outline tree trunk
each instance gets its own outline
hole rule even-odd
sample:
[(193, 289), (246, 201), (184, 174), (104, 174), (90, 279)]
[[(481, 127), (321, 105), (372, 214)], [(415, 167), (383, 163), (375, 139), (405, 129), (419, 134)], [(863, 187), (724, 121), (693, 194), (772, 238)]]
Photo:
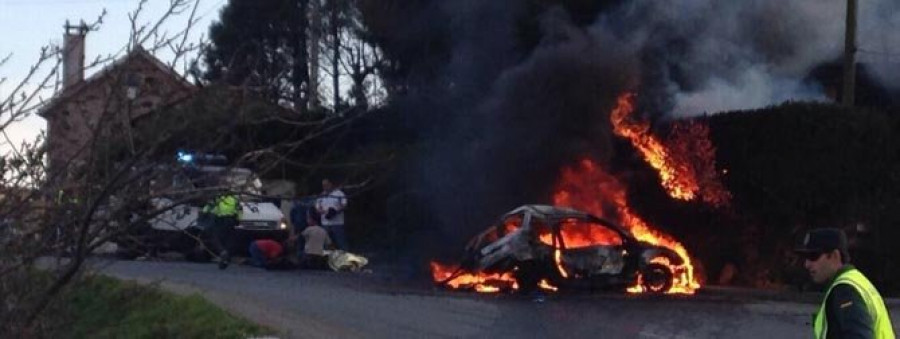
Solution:
[(309, 25), (308, 10), (309, 12), (309, 0), (299, 0), (297, 6), (296, 13), (297, 25), (294, 29), (294, 38), (292, 39), (294, 56), (292, 74), (292, 79), (294, 107), (298, 112), (303, 112), (307, 110), (307, 102), (308, 98), (305, 91), (309, 86), (309, 82), (310, 78), (309, 74), (307, 46), (308, 45), (307, 32)]
[(331, 11), (330, 15), (331, 27), (330, 25), (332, 40), (332, 59), (333, 103), (334, 111), (337, 113), (340, 109), (340, 89), (339, 78), (340, 74), (339, 70), (340, 58), (340, 48), (341, 44), (340, 33), (339, 12), (340, 12), (339, 0), (330, 0), (331, 6)]
[(359, 109), (366, 110), (368, 109), (368, 99), (365, 90), (365, 80), (368, 75), (368, 69), (369, 65), (365, 64), (365, 52), (366, 54), (365, 43), (361, 41), (356, 41), (356, 54), (351, 56), (353, 59), (351, 79), (353, 83), (351, 90), (351, 96), (354, 100), (354, 106)]
[(310, 108), (317, 109), (319, 105), (318, 89), (320, 85), (319, 77), (320, 59), (320, 47), (319, 43), (321, 39), (322, 29), (322, 5), (321, 0), (313, 0), (310, 2), (309, 13), (310, 22), (309, 33), (309, 71), (310, 79), (307, 91), (307, 96)]

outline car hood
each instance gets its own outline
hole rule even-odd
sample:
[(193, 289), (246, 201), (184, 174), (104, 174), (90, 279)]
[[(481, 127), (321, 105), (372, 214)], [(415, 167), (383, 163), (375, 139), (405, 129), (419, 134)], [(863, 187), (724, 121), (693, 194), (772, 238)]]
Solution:
[(242, 209), (241, 220), (255, 220), (276, 221), (280, 221), (284, 216), (282, 212), (275, 204), (267, 202), (242, 202), (241, 205)]

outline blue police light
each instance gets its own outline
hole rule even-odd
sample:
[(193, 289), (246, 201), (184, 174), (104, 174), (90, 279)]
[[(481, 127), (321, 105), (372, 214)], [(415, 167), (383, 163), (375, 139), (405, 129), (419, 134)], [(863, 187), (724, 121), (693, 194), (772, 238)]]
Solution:
[(194, 158), (193, 154), (181, 152), (177, 152), (177, 158), (179, 162), (188, 163), (192, 162)]
[(210, 154), (199, 152), (192, 152), (180, 150), (176, 154), (176, 158), (178, 163), (194, 165), (203, 165), (224, 166), (228, 166), (227, 159), (224, 155), (214, 154)]

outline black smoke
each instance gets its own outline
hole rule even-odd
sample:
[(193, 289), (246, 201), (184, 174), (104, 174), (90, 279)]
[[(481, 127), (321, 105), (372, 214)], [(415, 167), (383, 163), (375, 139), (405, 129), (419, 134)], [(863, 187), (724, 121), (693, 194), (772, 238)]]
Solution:
[[(408, 125), (421, 139), (420, 152), (408, 169), (408, 182), (431, 216), (428, 227), (447, 248), (459, 249), (464, 240), (490, 224), (497, 215), (525, 203), (547, 203), (560, 169), (585, 155), (603, 163), (613, 156), (608, 115), (616, 96), (625, 90), (637, 90), (640, 115), (654, 119), (769, 106), (788, 100), (825, 100), (821, 87), (807, 76), (815, 67), (840, 56), (843, 40), (843, 2), (812, 2), (804, 0), (724, 1), (704, 0), (665, 1), (647, 0), (617, 1), (448, 1), (430, 0), (402, 1), (380, 0), (404, 18), (386, 23), (379, 40), (396, 71), (387, 82), (393, 93), (391, 106), (408, 114)], [(895, 22), (897, 8), (886, 0), (861, 4), (861, 31)], [(884, 41), (886, 46), (900, 46), (893, 35)], [(861, 33), (861, 46), (876, 40)], [(880, 14), (882, 24), (871, 24)]]
[(533, 51), (520, 62), (505, 69), (496, 77), (477, 104), (456, 112), (452, 123), (438, 133), (427, 155), (421, 159), (421, 185), (428, 194), (427, 200), (435, 213), (448, 248), (461, 249), (464, 240), (490, 225), (497, 216), (517, 206), (532, 203), (550, 203), (551, 192), (562, 168), (586, 156), (602, 162), (612, 157), (611, 133), (608, 115), (618, 94), (637, 85), (638, 65), (632, 51), (626, 49), (614, 36), (599, 36), (576, 26), (566, 11), (555, 9), (542, 14), (540, 24), (542, 37)]

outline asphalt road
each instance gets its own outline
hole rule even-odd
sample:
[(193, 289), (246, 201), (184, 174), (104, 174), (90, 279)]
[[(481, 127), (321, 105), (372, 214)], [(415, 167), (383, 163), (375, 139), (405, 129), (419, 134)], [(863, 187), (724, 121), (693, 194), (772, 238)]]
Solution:
[[(816, 305), (806, 303), (764, 300), (756, 298), (737, 298), (708, 294), (692, 297), (633, 297), (613, 293), (550, 295), (543, 304), (509, 295), (481, 295), (432, 289), (425, 284), (421, 286), (398, 285), (379, 278), (379, 273), (361, 274), (322, 272), (270, 271), (244, 266), (234, 266), (222, 272), (215, 265), (174, 262), (140, 262), (120, 261), (105, 265), (103, 272), (120, 278), (159, 283), (165, 288), (180, 293), (198, 293), (231, 311), (280, 331), (283, 338), (431, 338), (438, 337), (545, 338), (789, 338), (810, 337), (808, 321)], [(900, 307), (892, 310), (895, 328), (900, 328)]]

